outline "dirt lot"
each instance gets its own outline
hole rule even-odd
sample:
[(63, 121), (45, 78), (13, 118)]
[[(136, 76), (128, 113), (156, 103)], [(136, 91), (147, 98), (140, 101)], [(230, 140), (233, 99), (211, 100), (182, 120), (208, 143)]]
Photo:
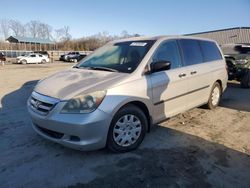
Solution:
[(0, 187), (137, 187), (238, 187), (250, 187), (250, 89), (241, 89), (237, 83), (230, 83), (219, 108), (213, 111), (197, 108), (177, 116), (155, 127), (146, 137), (140, 148), (132, 152), (123, 154), (113, 154), (104, 149), (92, 152), (82, 152), (69, 149), (41, 138), (32, 130), (30, 120), (26, 108), (26, 102), (36, 82), (45, 76), (72, 66), (72, 64), (57, 63), (41, 65), (7, 65), (0, 68), (0, 165)]

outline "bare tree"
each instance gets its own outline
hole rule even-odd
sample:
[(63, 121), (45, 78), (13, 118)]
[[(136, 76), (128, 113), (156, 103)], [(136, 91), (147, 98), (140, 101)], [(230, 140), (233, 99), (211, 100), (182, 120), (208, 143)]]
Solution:
[(57, 41), (63, 41), (61, 42), (69, 41), (72, 37), (70, 33), (70, 27), (68, 26), (63, 26), (65, 27), (55, 30), (55, 37)]
[(53, 35), (53, 40), (57, 42), (60, 42), (61, 37), (62, 33), (61, 29), (55, 29)]
[(39, 30), (40, 22), (35, 20), (30, 21), (27, 25), (27, 29), (29, 30), (29, 35), (30, 33), (31, 37), (36, 38), (38, 36)]
[(5, 19), (1, 19), (0, 22), (0, 31), (3, 35), (3, 36), (5, 40), (8, 36), (9, 38), (10, 29), (9, 20)]
[(25, 36), (26, 34), (26, 29), (25, 27), (20, 21), (16, 20), (10, 20), (9, 24), (10, 28), (14, 34), (14, 35), (19, 36)]
[(130, 37), (129, 33), (125, 30), (124, 29), (121, 33), (121, 38), (126, 38)]
[(39, 38), (48, 39), (51, 37), (52, 31), (52, 27), (49, 25), (44, 23), (40, 23), (39, 25), (38, 36)]

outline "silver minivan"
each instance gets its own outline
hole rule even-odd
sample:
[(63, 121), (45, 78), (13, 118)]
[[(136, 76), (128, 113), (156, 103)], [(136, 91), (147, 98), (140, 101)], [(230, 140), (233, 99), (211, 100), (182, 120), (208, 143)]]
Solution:
[(28, 101), (28, 109), (31, 117), (34, 130), (43, 137), (68, 147), (80, 150), (92, 150), (106, 147), (117, 152), (129, 151), (138, 147), (143, 140), (146, 133), (150, 131), (151, 126), (177, 114), (205, 104), (209, 109), (213, 109), (218, 105), (222, 92), (226, 89), (227, 73), (225, 61), (221, 51), (215, 41), (190, 37), (177, 36), (167, 37), (137, 37), (110, 42), (97, 50), (70, 69), (52, 75), (42, 80), (37, 84)]

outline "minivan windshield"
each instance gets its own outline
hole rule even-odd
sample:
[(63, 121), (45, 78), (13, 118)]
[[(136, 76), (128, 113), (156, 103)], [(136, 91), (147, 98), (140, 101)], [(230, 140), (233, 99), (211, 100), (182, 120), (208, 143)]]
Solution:
[(144, 40), (142, 41), (130, 41), (114, 43), (110, 43), (100, 48), (84, 59), (78, 64), (74, 67), (77, 68), (86, 68), (90, 69), (107, 71), (116, 72), (130, 73), (134, 71), (138, 66), (146, 54), (155, 42), (154, 40)]

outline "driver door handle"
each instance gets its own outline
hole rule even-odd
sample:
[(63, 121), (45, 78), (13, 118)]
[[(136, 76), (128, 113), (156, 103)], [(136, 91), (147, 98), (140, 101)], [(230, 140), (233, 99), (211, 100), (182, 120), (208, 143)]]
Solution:
[(191, 71), (190, 74), (192, 75), (197, 73), (197, 71)]
[(181, 78), (186, 76), (186, 74), (184, 73), (180, 74), (179, 75), (180, 79)]

